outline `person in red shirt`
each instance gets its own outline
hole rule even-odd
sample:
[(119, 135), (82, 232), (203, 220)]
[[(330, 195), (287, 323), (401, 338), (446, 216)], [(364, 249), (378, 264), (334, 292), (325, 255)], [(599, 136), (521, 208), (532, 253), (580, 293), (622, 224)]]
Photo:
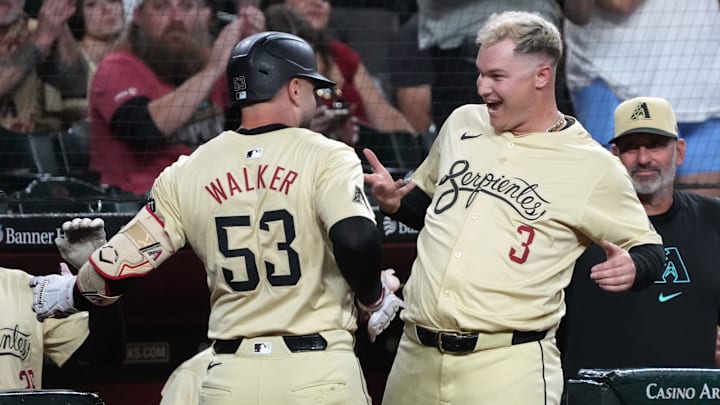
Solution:
[(293, 23), (288, 25), (295, 28), (286, 31), (302, 37), (313, 45), (318, 55), (318, 70), (336, 83), (339, 90), (338, 97), (348, 104), (351, 114), (356, 117), (359, 123), (367, 125), (380, 132), (406, 132), (416, 135), (416, 131), (405, 116), (391, 104), (386, 99), (376, 82), (363, 63), (358, 52), (342, 42), (328, 37), (326, 31), (331, 10), (330, 2), (324, 0), (271, 0), (266, 2), (265, 9), (266, 15), (270, 6), (276, 7), (279, 3), (293, 10), (309, 23), (311, 29), (318, 32), (309, 34), (315, 38), (308, 38), (308, 32), (291, 32), (298, 29), (297, 19), (293, 18)]
[(183, 154), (188, 154), (198, 145), (222, 131), (224, 124), (224, 109), (229, 103), (224, 76), (228, 58), (235, 45), (240, 39), (264, 28), (264, 20), (261, 13), (254, 7), (239, 9), (238, 18), (225, 27), (211, 44), (208, 28), (209, 7), (201, 0), (182, 1), (176, 0), (144, 0), (135, 8), (132, 21), (116, 51), (106, 56), (99, 66), (91, 85), (90, 97), (91, 135), (90, 169), (100, 174), (100, 183), (140, 195), (149, 190), (153, 181), (163, 169)]

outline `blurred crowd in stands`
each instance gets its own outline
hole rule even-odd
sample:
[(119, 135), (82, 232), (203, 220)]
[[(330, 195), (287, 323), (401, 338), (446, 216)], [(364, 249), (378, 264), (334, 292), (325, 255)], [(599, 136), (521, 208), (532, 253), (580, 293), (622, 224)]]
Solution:
[[(364, 146), (391, 148), (399, 142), (415, 163), (430, 150), (435, 134), (451, 111), (464, 103), (483, 103), (475, 88), (478, 73), (475, 64), (477, 30), (491, 13), (512, 9), (538, 12), (562, 29), (567, 47), (558, 85), (561, 112), (576, 116), (599, 142), (607, 146), (612, 133), (612, 111), (623, 100), (639, 96), (665, 97), (677, 111), (680, 133), (687, 141), (687, 160), (678, 174), (678, 182), (703, 194), (720, 195), (720, 74), (720, 52), (716, 42), (720, 32), (719, 3), (714, 0), (679, 2), (672, 0), (416, 0), (0, 0), (0, 129), (5, 137), (59, 133), (82, 139), (78, 153), (88, 156), (71, 172), (99, 187), (142, 197), (164, 167), (223, 130), (237, 128), (238, 119), (225, 111), (229, 103), (225, 70), (228, 55), (239, 40), (258, 31), (270, 30), (290, 32), (306, 39), (315, 48), (321, 73), (338, 83), (336, 89), (318, 91), (318, 107), (311, 128), (360, 150)], [(55, 175), (52, 170), (6, 164), (1, 166), (4, 172)], [(1, 142), (0, 159), (24, 152), (13, 142)], [(0, 184), (5, 193), (14, 192), (23, 181), (17, 181)]]

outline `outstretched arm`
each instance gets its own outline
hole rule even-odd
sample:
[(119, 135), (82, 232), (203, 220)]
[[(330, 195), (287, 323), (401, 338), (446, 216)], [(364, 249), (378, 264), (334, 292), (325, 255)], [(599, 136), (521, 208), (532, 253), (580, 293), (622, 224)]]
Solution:
[[(125, 320), (121, 304), (119, 301), (107, 306), (98, 306), (87, 304), (89, 315), (89, 334), (85, 341), (75, 354), (79, 360), (80, 359), (94, 365), (118, 365), (124, 361), (126, 354), (126, 337)], [(78, 299), (84, 300), (81, 295)]]
[(591, 272), (591, 277), (603, 290), (615, 292), (629, 290), (638, 290), (646, 287), (655, 280), (659, 278), (664, 268), (664, 251), (662, 245), (655, 245), (651, 244), (636, 246), (627, 251), (608, 241), (603, 241), (602, 246), (607, 255), (607, 260), (592, 267)]
[[(124, 317), (122, 308), (119, 302), (103, 307), (93, 305), (86, 300), (72, 287), (74, 306), (80, 309), (87, 309), (89, 313), (88, 322), (89, 335), (78, 350), (72, 356), (94, 365), (116, 365), (123, 362), (126, 352), (126, 338)], [(63, 235), (56, 239), (55, 243), (64, 259), (76, 261), (72, 264), (77, 268), (82, 266), (96, 248), (107, 242), (104, 227), (104, 221), (100, 218), (93, 219), (85, 218), (77, 218), (62, 223)], [(75, 279), (65, 263), (60, 263), (60, 275), (70, 280)]]
[(87, 263), (82, 266), (77, 276), (50, 275), (33, 277), (30, 282), (34, 296), (33, 309), (40, 321), (50, 317), (64, 317), (79, 310), (76, 305), (83, 301), (74, 298), (79, 294), (94, 305), (107, 306), (117, 301), (137, 278), (145, 276), (175, 253), (173, 246), (164, 230), (162, 222), (149, 207), (145, 205), (136, 216), (105, 244), (92, 253)]

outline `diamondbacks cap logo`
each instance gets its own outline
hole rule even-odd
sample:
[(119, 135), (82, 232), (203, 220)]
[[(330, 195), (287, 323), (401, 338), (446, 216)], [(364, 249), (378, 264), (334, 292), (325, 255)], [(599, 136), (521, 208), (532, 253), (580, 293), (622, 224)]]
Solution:
[(629, 120), (651, 119), (650, 113), (646, 102), (640, 102), (635, 108)]
[(613, 143), (619, 138), (629, 134), (638, 133), (652, 134), (674, 138), (678, 138), (678, 129), (676, 117), (669, 102), (665, 99), (654, 97), (637, 97), (623, 102), (616, 108), (614, 114), (615, 136), (609, 143)]

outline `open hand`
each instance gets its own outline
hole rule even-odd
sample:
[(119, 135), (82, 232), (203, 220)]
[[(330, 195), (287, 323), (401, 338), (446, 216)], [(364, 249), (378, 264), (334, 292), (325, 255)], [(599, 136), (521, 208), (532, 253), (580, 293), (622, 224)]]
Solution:
[(607, 255), (607, 260), (592, 267), (590, 277), (597, 283), (599, 287), (605, 290), (614, 292), (623, 291), (630, 289), (634, 282), (636, 274), (636, 269), (633, 261), (630, 255), (627, 251), (608, 241), (603, 241), (602, 246)]

